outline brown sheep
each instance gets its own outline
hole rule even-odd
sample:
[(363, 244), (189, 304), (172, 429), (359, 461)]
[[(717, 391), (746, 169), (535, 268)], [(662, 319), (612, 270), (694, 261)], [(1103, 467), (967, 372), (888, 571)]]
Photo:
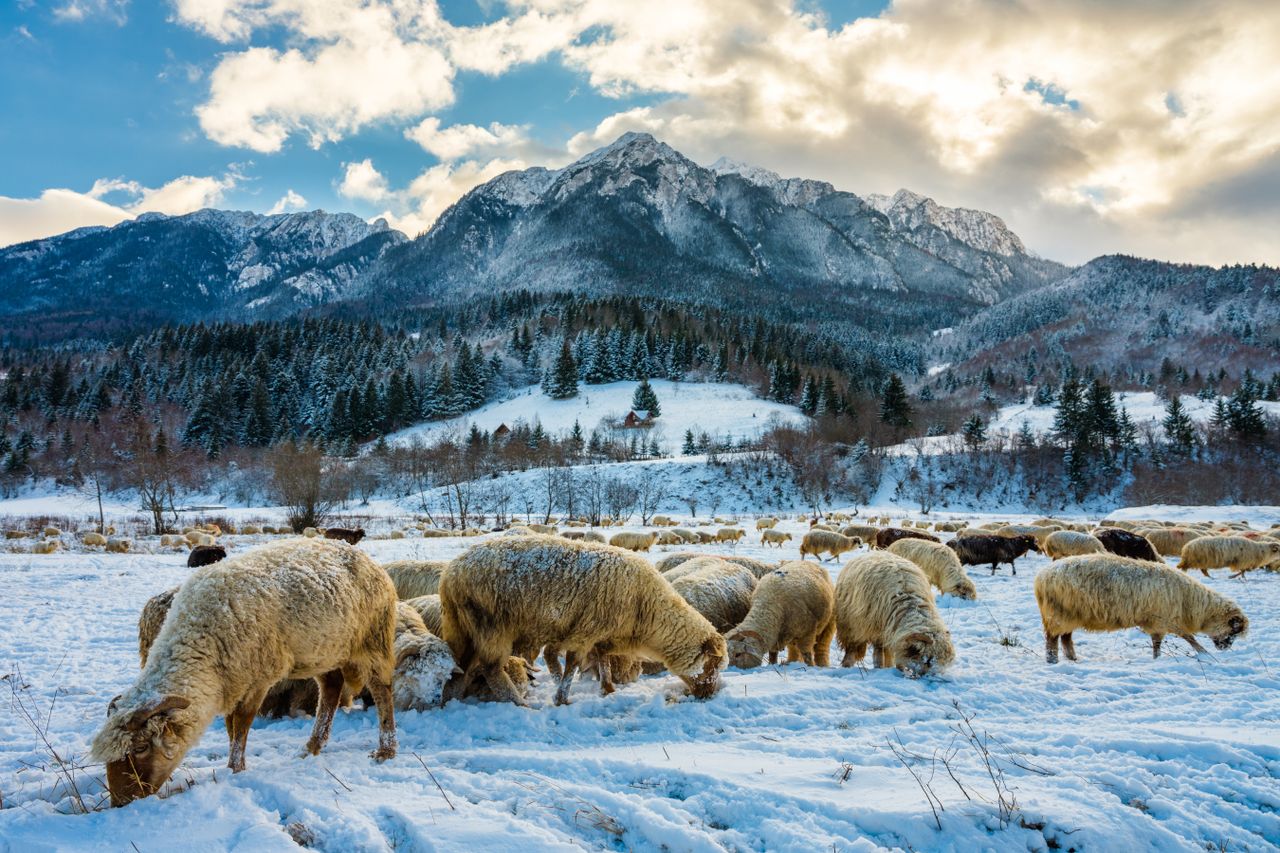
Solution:
[(1153, 657), (1159, 657), (1163, 637), (1170, 633), (1187, 641), (1197, 653), (1206, 651), (1193, 636), (1199, 633), (1208, 634), (1220, 651), (1229, 648), (1237, 636), (1246, 632), (1249, 622), (1236, 603), (1180, 572), (1144, 561), (1107, 554), (1072, 557), (1056, 562), (1038, 574), (1033, 584), (1046, 639), (1046, 662), (1058, 663), (1059, 643), (1068, 660), (1076, 660), (1072, 631), (1079, 629), (1091, 631), (1113, 631), (1136, 627), (1151, 636)]
[(869, 645), (873, 647), (873, 659), (876, 667), (896, 667), (913, 676), (920, 676), (947, 668), (954, 658), (954, 650), (949, 633), (936, 607), (928, 579), (913, 562), (891, 553), (872, 553), (851, 559), (842, 570), (835, 584), (837, 642), (846, 651), (841, 666), (852, 666), (863, 658)]
[(937, 542), (941, 541), (937, 536), (919, 531), (897, 527), (887, 527), (877, 531), (874, 541), (874, 547), (878, 549), (886, 549), (895, 542), (905, 538), (911, 538)]
[(557, 702), (568, 702), (568, 691), (579, 663), (591, 652), (637, 656), (661, 661), (686, 683), (695, 697), (708, 698), (720, 688), (719, 672), (725, 661), (725, 642), (712, 625), (683, 600), (648, 562), (614, 548), (542, 536), (483, 542), (454, 560), (440, 585), (444, 636), (465, 674), (464, 684), (482, 676), (499, 699), (524, 704), (503, 668), (515, 646), (557, 646), (566, 650), (566, 663), (557, 693)]
[(212, 564), (226, 559), (227, 555), (226, 549), (222, 546), (216, 545), (198, 545), (193, 548), (187, 557), (187, 566), (194, 568)]
[(833, 586), (828, 573), (817, 565), (791, 561), (761, 578), (752, 597), (750, 609), (742, 621), (727, 633), (727, 649), (732, 665), (745, 669), (760, 666), (766, 654), (771, 664), (776, 664), (778, 652), (784, 648), (788, 650), (788, 664), (801, 660), (810, 665), (829, 666), (830, 644), (835, 631)]
[(1008, 562), (1011, 566), (1012, 574), (1016, 575), (1016, 559), (1031, 551), (1040, 551), (1036, 538), (1028, 534), (1012, 535), (989, 534), (972, 536), (958, 536), (945, 544), (956, 553), (962, 565), (979, 565), (989, 563), (993, 575), (1000, 564)]
[(323, 534), (324, 538), (344, 541), (351, 545), (355, 545), (365, 537), (365, 532), (363, 528), (350, 529), (348, 528), (326, 528)]

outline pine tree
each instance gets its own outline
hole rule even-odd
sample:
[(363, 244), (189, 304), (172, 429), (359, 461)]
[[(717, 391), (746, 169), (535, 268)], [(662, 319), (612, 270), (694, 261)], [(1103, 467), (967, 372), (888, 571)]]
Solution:
[(1226, 423), (1233, 435), (1240, 441), (1256, 441), (1265, 437), (1267, 430), (1264, 414), (1257, 402), (1256, 391), (1257, 386), (1252, 380), (1251, 374), (1246, 371), (1246, 380), (1241, 383), (1226, 404)]
[(798, 406), (802, 413), (811, 417), (816, 414), (818, 405), (818, 397), (819, 393), (816, 381), (811, 374), (806, 377)]
[(642, 378), (633, 395), (631, 406), (634, 411), (645, 411), (652, 417), (656, 417), (662, 414), (659, 401), (647, 378)]
[(681, 452), (684, 455), (695, 455), (697, 452), (697, 447), (695, 437), (692, 429), (687, 429), (685, 433)]
[(978, 449), (987, 439), (987, 425), (979, 415), (975, 413), (964, 422), (961, 432), (965, 442), (971, 449)]
[(1166, 407), (1166, 413), (1162, 422), (1166, 445), (1173, 454), (1184, 456), (1190, 456), (1196, 447), (1197, 439), (1194, 424), (1191, 418), (1186, 412), (1179, 394), (1174, 393)]
[(560, 352), (553, 369), (550, 374), (550, 382), (544, 387), (548, 395), (554, 399), (567, 399), (576, 396), (578, 392), (578, 385), (577, 368), (573, 357), (568, 339), (564, 338), (562, 342)]
[(881, 421), (898, 429), (908, 428), (911, 424), (912, 410), (908, 401), (908, 396), (905, 384), (898, 374), (893, 373), (886, 382), (882, 394), (879, 415)]

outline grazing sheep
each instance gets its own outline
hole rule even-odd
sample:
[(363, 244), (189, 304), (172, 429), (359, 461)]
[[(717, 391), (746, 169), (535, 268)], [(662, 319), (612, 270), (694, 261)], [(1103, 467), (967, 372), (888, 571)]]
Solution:
[(801, 559), (810, 554), (821, 561), (823, 553), (829, 553), (833, 559), (838, 559), (842, 553), (855, 550), (863, 544), (861, 539), (826, 530), (811, 529), (804, 536), (800, 545)]
[(107, 545), (108, 539), (100, 533), (94, 532), (86, 532), (82, 538), (82, 542), (87, 546), (95, 546), (102, 547)]
[(769, 528), (765, 528), (762, 532), (761, 541), (761, 545), (766, 546), (770, 544), (776, 544), (780, 549), (785, 542), (791, 541), (792, 537), (790, 533), (784, 532)]
[[(586, 531), (578, 530), (570, 530), (559, 533), (564, 538), (571, 541), (581, 541), (585, 540)], [(504, 531), (504, 533), (510, 533), (510, 528), (508, 531)]]
[(688, 561), (708, 555), (701, 554), (697, 552), (676, 552), (665, 556), (661, 558), (654, 564), (657, 571), (665, 576), (670, 572)]
[(531, 523), (524, 526), (529, 530), (535, 533), (550, 535), (554, 535), (558, 533), (558, 529), (555, 525), (534, 523)]
[(247, 524), (242, 526), (240, 530), (240, 535), (259, 535), (264, 533), (264, 528), (260, 525)]
[(61, 545), (60, 541), (55, 538), (35, 543), (32, 547), (32, 554), (51, 554), (59, 550)]
[(610, 547), (539, 536), (482, 542), (454, 560), (441, 582), (444, 636), (465, 674), (463, 687), (479, 676), (485, 678), (497, 699), (524, 704), (503, 668), (517, 643), (532, 646), (552, 645), (566, 650), (565, 665), (556, 696), (557, 703), (566, 703), (574, 674), (589, 653), (630, 655), (658, 660), (686, 683), (695, 697), (708, 698), (720, 688), (719, 672), (725, 661), (725, 642), (712, 625), (681, 598), (653, 567), (644, 560)]
[(454, 535), (451, 531), (430, 527), (428, 527), (421, 530), (423, 538), (441, 538), (450, 537)]
[(603, 534), (596, 531), (586, 531), (583, 536), (583, 541), (592, 542), (602, 544), (607, 544), (607, 541)]
[(690, 574), (698, 572), (705, 568), (712, 566), (719, 567), (727, 567), (731, 565), (725, 557), (718, 555), (694, 555), (692, 559), (684, 561), (662, 573), (663, 577), (669, 582), (673, 583), (678, 579)]
[(1205, 651), (1193, 635), (1208, 634), (1218, 649), (1228, 649), (1236, 637), (1246, 632), (1249, 621), (1234, 602), (1184, 574), (1151, 562), (1105, 554), (1072, 557), (1056, 562), (1036, 575), (1034, 589), (1045, 633), (1047, 663), (1058, 663), (1059, 643), (1068, 660), (1076, 660), (1072, 631), (1079, 629), (1091, 631), (1113, 631), (1136, 627), (1151, 636), (1153, 657), (1159, 657), (1163, 637), (1170, 633), (1187, 641), (1197, 653)]
[(321, 531), (314, 527), (307, 526), (303, 529), (302, 534), (304, 537), (311, 538), (316, 538), (322, 536)]
[(47, 526), (42, 529), (43, 536), (48, 537), (58, 537), (62, 535), (62, 531), (58, 528), (54, 526)]
[(1042, 546), (1043, 551), (1052, 561), (1071, 556), (1106, 552), (1102, 542), (1089, 533), (1082, 533), (1064, 530), (1057, 530), (1047, 536)]
[(734, 555), (720, 555), (721, 559), (748, 569), (758, 579), (769, 572), (778, 568), (780, 564), (766, 563), (753, 557)]
[(657, 539), (657, 544), (662, 545), (684, 545), (684, 540), (673, 531), (669, 530), (656, 531)]
[(1015, 560), (1029, 551), (1039, 552), (1039, 547), (1034, 537), (1027, 534), (1011, 536), (990, 534), (973, 536), (959, 536), (945, 544), (956, 553), (962, 565), (973, 565), (990, 564), (993, 575), (1001, 563), (1010, 563), (1013, 575), (1017, 574)]
[(801, 660), (808, 665), (829, 666), (830, 642), (835, 631), (833, 586), (828, 573), (820, 567), (800, 562), (790, 562), (763, 576), (757, 584), (747, 616), (727, 633), (727, 649), (731, 665), (745, 669), (760, 666), (767, 654), (770, 664), (777, 663), (777, 653), (785, 647), (788, 651), (787, 664)]
[(401, 602), (412, 608), (419, 616), (427, 629), (438, 636), (442, 636), (442, 614), (440, 598), (439, 594), (432, 594), (415, 597)]
[(224, 547), (216, 545), (201, 545), (192, 549), (188, 556), (187, 566), (194, 568), (212, 564), (226, 559), (227, 553)]
[(868, 524), (851, 524), (843, 527), (838, 531), (843, 535), (849, 537), (856, 537), (860, 539), (864, 542), (873, 542), (880, 529), (879, 527)]
[(836, 528), (830, 524), (817, 522), (816, 520), (810, 523), (810, 529), (815, 531), (838, 532)]
[(763, 530), (775, 527), (779, 523), (779, 519), (775, 517), (764, 517), (756, 520), (756, 530)]
[(636, 552), (647, 551), (657, 542), (657, 534), (653, 532), (637, 533), (622, 532), (613, 535), (609, 541), (609, 545)]
[(365, 537), (365, 532), (363, 528), (350, 529), (348, 528), (326, 528), (323, 534), (324, 538), (343, 541), (354, 546)]
[(140, 615), (138, 627), (140, 666), (145, 666), (149, 650), (158, 634), (169, 611), (174, 597), (180, 587), (174, 587), (152, 597), (145, 603)]
[(895, 542), (905, 538), (913, 538), (936, 542), (941, 540), (937, 537), (931, 534), (915, 530), (898, 527), (887, 527), (877, 531), (874, 540), (874, 548), (879, 549), (886, 549)]
[(683, 544), (697, 544), (699, 540), (697, 534), (690, 530), (677, 527), (669, 532), (679, 537)]
[(716, 541), (715, 536), (708, 531), (696, 531), (699, 544), (708, 544)]
[(392, 694), (395, 709), (401, 711), (415, 710), (420, 711), (441, 706), (445, 700), (446, 686), (455, 675), (461, 675), (448, 645), (425, 625), (417, 610), (400, 601), (397, 605), (396, 634), (393, 648), (395, 664)]
[(851, 559), (842, 570), (835, 584), (835, 615), (838, 644), (846, 651), (841, 666), (849, 667), (864, 658), (868, 644), (873, 646), (873, 660), (876, 667), (896, 667), (916, 677), (944, 669), (954, 660), (954, 650), (949, 633), (935, 605), (928, 579), (913, 562), (891, 553), (872, 553)]
[(722, 542), (735, 543), (745, 537), (745, 533), (742, 529), (730, 527), (725, 527), (719, 529), (715, 535), (715, 542)]
[(137, 681), (111, 703), (106, 723), (92, 741), (91, 756), (105, 763), (111, 801), (116, 807), (157, 792), (216, 715), (225, 715), (230, 743), (229, 768), (244, 770), (245, 745), (251, 724), (271, 686), (285, 678), (315, 677), (320, 683), (320, 703), (307, 751), (316, 755), (326, 742), (344, 680), (368, 684), (378, 705), (380, 732), (377, 760), (394, 757), (396, 744), (391, 695), (395, 609), (395, 591), (385, 573), (362, 552), (331, 543), (290, 540), (250, 551), (238, 557), (196, 570), (179, 589)]
[(651, 523), (656, 526), (673, 526), (677, 523), (672, 521), (669, 517), (664, 515), (656, 515), (651, 518)]
[(913, 539), (904, 539), (892, 544), (887, 551), (909, 560), (921, 569), (931, 584), (945, 594), (950, 594), (965, 600), (975, 600), (977, 596), (975, 585), (965, 572), (955, 552), (943, 544)]
[(1209, 536), (1192, 540), (1183, 548), (1177, 568), (1182, 570), (1199, 569), (1205, 577), (1209, 576), (1209, 568), (1228, 568), (1234, 571), (1233, 577), (1238, 577), (1250, 570), (1270, 565), (1280, 560), (1280, 543), (1268, 540), (1255, 541), (1239, 536)]
[(13, 540), (27, 538), (29, 534), (25, 531), (17, 530), (9, 530), (5, 532), (5, 538), (9, 540)]
[(396, 589), (397, 596), (401, 601), (438, 593), (442, 575), (449, 565), (447, 561), (431, 560), (399, 560), (383, 564), (383, 568), (391, 579)]
[[(722, 634), (743, 620), (749, 610), (757, 579), (750, 569), (713, 557), (690, 561), (667, 577), (675, 591), (699, 612)], [(682, 570), (697, 566), (692, 572)]]
[(1163, 561), (1151, 543), (1143, 537), (1129, 530), (1108, 528), (1098, 528), (1093, 533), (1107, 551), (1119, 556), (1159, 563)]

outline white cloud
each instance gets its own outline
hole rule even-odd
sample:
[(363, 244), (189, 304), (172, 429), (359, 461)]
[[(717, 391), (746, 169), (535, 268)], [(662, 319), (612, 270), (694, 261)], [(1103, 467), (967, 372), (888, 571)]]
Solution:
[(397, 190), (390, 189), (385, 178), (368, 160), (345, 164), (344, 176), (338, 188), (339, 193), (347, 198), (386, 206), (379, 216), (386, 219), (391, 226), (412, 236), (425, 232), (446, 209), (472, 188), (505, 172), (528, 167), (525, 162), (517, 160), (492, 159), (487, 161), (466, 160), (453, 163), (442, 163), (425, 170), (404, 188)]
[[(118, 179), (99, 179), (86, 193), (64, 188), (48, 188), (37, 198), (15, 198), (0, 196), (0, 246), (47, 237), (85, 226), (111, 226), (146, 212), (154, 212), (177, 215), (220, 204), (225, 191), (235, 186), (239, 176), (231, 173), (221, 178), (182, 176), (156, 188), (145, 187), (137, 182)], [(105, 196), (122, 195), (127, 197), (119, 203), (108, 202)]]
[(515, 154), (518, 150), (529, 148), (530, 142), (527, 134), (528, 126), (511, 126), (494, 122), (486, 128), (468, 124), (464, 124), (442, 127), (439, 118), (429, 116), (416, 126), (406, 131), (405, 136), (420, 145), (424, 150), (442, 160), (451, 161), (482, 153), (500, 153)]
[(380, 203), (388, 197), (389, 191), (385, 177), (374, 166), (369, 158), (362, 161), (344, 164), (344, 176), (338, 189), (340, 194), (351, 199)]
[(272, 215), (302, 210), (306, 209), (307, 205), (307, 200), (292, 189), (288, 189), (285, 195), (280, 198), (268, 211), (268, 214)]
[(129, 0), (68, 0), (53, 8), (52, 13), (55, 19), (64, 22), (80, 22), (90, 18), (103, 18), (119, 25), (126, 23)]

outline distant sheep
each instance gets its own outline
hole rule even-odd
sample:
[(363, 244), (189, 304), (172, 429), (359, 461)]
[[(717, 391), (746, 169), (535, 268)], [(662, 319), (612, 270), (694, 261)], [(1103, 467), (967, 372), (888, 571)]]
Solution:
[(856, 537), (867, 543), (874, 542), (876, 536), (880, 529), (879, 527), (868, 524), (850, 524), (843, 527), (838, 531), (843, 535), (849, 537)]
[(647, 551), (656, 543), (658, 536), (653, 532), (638, 533), (630, 532), (622, 532), (613, 535), (609, 541), (609, 545), (636, 552)]
[(962, 599), (973, 600), (977, 598), (976, 586), (967, 575), (954, 551), (943, 544), (913, 539), (904, 539), (892, 544), (887, 551), (909, 560), (921, 569), (931, 584), (945, 594), (950, 594)]
[(82, 538), (82, 542), (87, 546), (103, 547), (107, 545), (108, 539), (100, 533), (94, 532), (86, 532)]
[(1182, 570), (1199, 569), (1204, 576), (1209, 576), (1209, 568), (1230, 568), (1236, 573), (1232, 577), (1242, 576), (1245, 572), (1280, 562), (1280, 543), (1268, 540), (1255, 541), (1239, 536), (1210, 536), (1192, 540), (1183, 548), (1178, 568)]
[(682, 543), (691, 544), (697, 544), (699, 539), (696, 533), (688, 529), (676, 527), (669, 532), (680, 538)]
[(1057, 530), (1046, 537), (1042, 547), (1045, 554), (1052, 560), (1056, 560), (1067, 557), (1106, 552), (1102, 542), (1089, 533), (1083, 533), (1065, 530)]
[(27, 538), (29, 534), (25, 531), (17, 530), (9, 530), (5, 532), (5, 538), (9, 540), (13, 540)]
[(685, 544), (683, 538), (671, 530), (663, 530), (657, 532), (657, 544), (662, 545), (681, 545)]
[(878, 549), (886, 549), (895, 542), (905, 538), (911, 538), (939, 542), (939, 538), (931, 534), (919, 531), (897, 527), (888, 527), (876, 531), (874, 542), (874, 547)]
[(1228, 649), (1236, 637), (1246, 632), (1249, 622), (1237, 604), (1184, 574), (1149, 562), (1107, 554), (1071, 557), (1054, 563), (1035, 577), (1034, 589), (1045, 633), (1047, 663), (1058, 663), (1059, 645), (1069, 660), (1076, 660), (1072, 631), (1079, 629), (1091, 631), (1113, 631), (1136, 627), (1151, 636), (1153, 657), (1158, 657), (1165, 634), (1181, 637), (1198, 652), (1206, 651), (1193, 635), (1208, 634), (1218, 649)]
[(842, 570), (835, 584), (835, 612), (837, 639), (845, 654), (841, 666), (849, 667), (863, 659), (869, 645), (873, 647), (873, 660), (876, 667), (896, 667), (916, 677), (945, 669), (954, 659), (954, 650), (949, 633), (938, 611), (926, 576), (913, 562), (891, 553), (872, 553), (852, 558)]
[(821, 560), (823, 553), (827, 553), (834, 559), (838, 559), (842, 553), (855, 550), (863, 544), (861, 539), (854, 537), (849, 537), (835, 532), (815, 529), (811, 529), (804, 536), (800, 545), (800, 551), (801, 559), (810, 554)]
[(756, 520), (756, 530), (763, 530), (775, 527), (779, 523), (779, 519), (775, 517), (764, 517)]
[(397, 596), (401, 601), (438, 593), (442, 575), (448, 565), (448, 561), (430, 560), (399, 560), (383, 564), (383, 568), (390, 577), (396, 589)]
[(377, 702), (380, 720), (379, 761), (395, 756), (396, 746), (391, 694), (395, 608), (395, 591), (385, 573), (362, 552), (330, 543), (287, 540), (195, 571), (177, 592), (137, 682), (111, 703), (106, 723), (92, 741), (91, 757), (106, 764), (107, 783), (113, 805), (119, 806), (157, 792), (216, 715), (225, 715), (231, 746), (228, 765), (234, 772), (244, 769), (245, 745), (252, 721), (272, 685), (285, 678), (315, 677), (321, 681), (321, 699), (308, 751), (317, 755), (327, 739), (344, 680), (368, 683)]
[(532, 523), (525, 525), (530, 531), (537, 533), (549, 535), (554, 535), (558, 533), (558, 528), (554, 525), (535, 523)]
[(770, 544), (774, 544), (781, 548), (785, 542), (791, 541), (792, 537), (790, 533), (785, 532), (769, 528), (762, 530), (761, 543), (762, 547)]
[(423, 538), (443, 538), (450, 537), (455, 534), (450, 531), (436, 528), (428, 527), (421, 530)]
[(1011, 567), (1012, 573), (1016, 575), (1016, 559), (1031, 551), (1040, 551), (1039, 547), (1034, 537), (1027, 534), (1008, 536), (993, 534), (957, 537), (946, 543), (957, 555), (962, 565), (980, 565), (989, 563), (993, 575), (1001, 563), (1008, 563)]
[(249, 524), (241, 526), (240, 531), (241, 535), (259, 535), (264, 533), (264, 529), (261, 525)]
[(343, 541), (354, 546), (366, 536), (365, 532), (363, 528), (327, 528), (324, 532), (324, 538)]
[(675, 591), (709, 621), (722, 634), (742, 621), (749, 610), (757, 581), (756, 576), (749, 569), (715, 557), (707, 557), (686, 563), (681, 570), (697, 566), (694, 571), (676, 572), (667, 577)]
[(62, 531), (58, 528), (54, 526), (47, 526), (42, 529), (43, 536), (48, 537), (58, 537), (62, 535)]
[(1143, 537), (1129, 530), (1106, 528), (1099, 528), (1093, 533), (1108, 552), (1125, 557), (1159, 563), (1163, 563), (1162, 559), (1150, 542)]
[(606, 538), (599, 532), (590, 530), (583, 533), (583, 541), (592, 542), (602, 544), (607, 544)]
[(311, 538), (316, 538), (322, 535), (321, 531), (315, 527), (308, 526), (303, 529), (302, 534), (304, 537)]
[(498, 699), (524, 704), (504, 667), (516, 643), (541, 646), (554, 642), (566, 651), (566, 662), (555, 700), (565, 704), (575, 671), (590, 653), (631, 655), (659, 661), (684, 681), (697, 698), (708, 698), (720, 688), (719, 672), (725, 661), (725, 642), (712, 625), (677, 594), (647, 561), (609, 547), (542, 536), (484, 542), (454, 559), (440, 586), (444, 634), (464, 675), (464, 686), (482, 676)]
[(719, 529), (715, 535), (715, 542), (724, 542), (735, 543), (744, 538), (746, 533), (742, 529), (729, 527), (725, 527)]
[(801, 661), (810, 665), (829, 666), (830, 644), (835, 631), (834, 606), (834, 589), (828, 573), (816, 565), (792, 561), (763, 576), (756, 587), (748, 613), (741, 622), (727, 632), (727, 649), (731, 665), (745, 669), (760, 666), (767, 654), (770, 664), (776, 663), (778, 651), (788, 649), (788, 663)]
[(215, 545), (201, 545), (192, 549), (188, 556), (187, 567), (199, 567), (212, 564), (227, 558), (227, 552), (223, 546)]

